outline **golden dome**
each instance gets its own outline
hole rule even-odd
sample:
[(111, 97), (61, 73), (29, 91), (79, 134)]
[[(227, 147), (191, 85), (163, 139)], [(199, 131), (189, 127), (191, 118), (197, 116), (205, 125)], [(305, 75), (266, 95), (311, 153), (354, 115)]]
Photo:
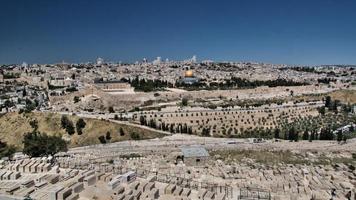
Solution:
[(193, 77), (193, 71), (192, 70), (189, 70), (185, 71), (185, 77)]

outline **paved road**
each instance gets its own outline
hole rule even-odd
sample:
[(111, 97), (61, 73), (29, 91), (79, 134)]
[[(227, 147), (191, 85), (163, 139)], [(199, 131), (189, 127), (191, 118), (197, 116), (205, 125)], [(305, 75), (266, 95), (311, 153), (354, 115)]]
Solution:
[[(127, 121), (120, 121), (111, 119), (109, 114), (94, 114), (78, 113), (74, 113), (75, 115), (81, 117), (85, 118), (100, 119), (104, 119), (109, 121), (115, 123), (122, 125), (126, 125), (134, 127), (141, 128), (147, 130), (156, 132), (167, 135), (171, 135), (171, 133), (169, 132), (164, 131), (155, 129), (145, 126), (137, 124), (134, 124)], [(47, 112), (59, 114), (72, 115), (73, 113), (69, 112), (61, 112), (45, 111)]]
[[(175, 111), (144, 111), (144, 113), (168, 114), (187, 113), (191, 113), (210, 112), (224, 112), (230, 111), (228, 112), (248, 111), (255, 111), (274, 110), (280, 109), (295, 108), (308, 107), (313, 108), (317, 108), (321, 107), (326, 104), (324, 104), (324, 103), (320, 101), (321, 102), (307, 103), (290, 104), (286, 105), (276, 105), (269, 107), (259, 107), (253, 108), (255, 107), (249, 108), (227, 108), (207, 109), (209, 108), (203, 109), (183, 109)], [(137, 112), (132, 112), (132, 114), (139, 114), (143, 111), (139, 111)]]

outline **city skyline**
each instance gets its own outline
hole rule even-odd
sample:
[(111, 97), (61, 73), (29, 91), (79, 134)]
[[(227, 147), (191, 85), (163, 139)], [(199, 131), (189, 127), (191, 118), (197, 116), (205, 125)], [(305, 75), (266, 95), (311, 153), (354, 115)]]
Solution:
[(356, 45), (356, 20), (356, 15), (353, 11), (356, 6), (356, 2), (348, 1), (339, 2), (335, 1), (274, 1), (265, 2), (243, 1), (225, 1), (221, 2), (207, 1), (189, 1), (169, 2), (163, 1), (147, 2), (81, 1), (72, 2), (68, 1), (0, 1), (2, 9), (0, 23), (4, 30), (0, 34), (0, 64), (23, 63), (57, 63), (63, 61), (77, 63), (92, 61), (99, 57), (107, 61), (120, 62), (132, 62), (139, 61), (145, 58), (152, 60), (158, 56), (172, 60), (183, 60), (197, 54), (199, 60), (230, 61), (252, 61), (279, 64), (314, 65), (327, 64), (355, 64)]

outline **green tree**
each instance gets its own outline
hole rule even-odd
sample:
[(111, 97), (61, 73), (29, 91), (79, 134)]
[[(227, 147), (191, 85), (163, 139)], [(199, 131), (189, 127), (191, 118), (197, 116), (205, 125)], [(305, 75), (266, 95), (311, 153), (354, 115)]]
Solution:
[(140, 118), (140, 124), (142, 125), (146, 125), (146, 121), (145, 117), (141, 115)]
[(315, 131), (312, 131), (310, 137), (309, 138), (309, 142), (313, 142), (311, 141), (315, 140)]
[(305, 130), (302, 137), (303, 140), (308, 140), (309, 138), (309, 134), (307, 130)]
[(288, 134), (288, 139), (291, 141), (298, 141), (298, 133), (296, 131), (294, 126), (293, 126), (289, 129)]
[(75, 96), (73, 100), (75, 102), (73, 103), (78, 103), (80, 101), (80, 97), (76, 96)]
[(188, 133), (188, 128), (186, 123), (184, 123), (182, 129), (182, 133)]
[(202, 130), (202, 136), (209, 137), (210, 137), (210, 128), (205, 128), (205, 126)]
[(83, 120), (85, 119), (80, 118), (76, 123), (76, 128), (78, 135), (80, 135), (84, 132), (81, 131), (85, 128), (86, 124), (87, 123)]
[(53, 156), (57, 153), (61, 151), (67, 151), (67, 144), (61, 137), (57, 136), (48, 136), (47, 134), (38, 132), (36, 131), (32, 131), (34, 132), (29, 132), (24, 135), (23, 144), (24, 144), (23, 153), (30, 156), (31, 157), (38, 157), (51, 155)]
[(175, 132), (174, 127), (175, 125), (174, 124), (170, 124), (169, 130), (172, 134), (173, 133)]
[(331, 102), (332, 104), (331, 97), (330, 96), (326, 96), (325, 101), (325, 107), (330, 108), (331, 108)]
[(67, 116), (66, 115), (62, 115), (61, 120), (61, 126), (64, 130), (66, 128), (68, 123), (69, 123), (69, 120)]
[(157, 126), (155, 119), (151, 118), (149, 121), (149, 125), (148, 123), (149, 127), (154, 128), (158, 127)]
[(280, 139), (280, 130), (281, 129), (277, 128), (275, 129), (274, 130), (274, 138), (276, 139)]
[(186, 98), (182, 98), (182, 103), (181, 101), (182, 106), (187, 106), (188, 104), (188, 99)]
[(27, 92), (25, 87), (22, 92), (23, 97), (27, 96)]
[(341, 130), (340, 129), (337, 133), (337, 141), (340, 142), (343, 140), (343, 134)]
[(8, 109), (16, 105), (10, 100), (6, 100), (4, 103), (4, 107), (6, 108), (6, 112), (8, 112)]
[(193, 134), (192, 127), (188, 127), (188, 134)]
[(323, 116), (325, 115), (325, 107), (324, 106), (319, 108), (318, 109), (319, 113)]
[(131, 139), (136, 140), (140, 140), (141, 138), (141, 136), (137, 133), (135, 132), (131, 132), (130, 135)]
[(99, 136), (98, 138), (101, 144), (106, 144), (106, 141), (105, 136), (101, 135), (103, 136)]
[(35, 131), (39, 130), (38, 129), (38, 122), (35, 118), (33, 121), (32, 119), (29, 123), (30, 125), (34, 130)]
[(36, 107), (36, 103), (31, 101), (30, 99), (26, 99), (26, 101), (25, 112), (28, 113), (32, 112)]
[(110, 141), (112, 139), (111, 134), (110, 130), (109, 132), (108, 130), (105, 137), (105, 139)]
[(73, 135), (75, 133), (75, 129), (73, 124), (70, 120), (70, 123), (67, 125), (66, 130), (66, 131), (69, 135)]
[(320, 132), (320, 140), (333, 140), (334, 138), (333, 132), (332, 134), (330, 127), (329, 129), (329, 127), (327, 128), (322, 128)]
[(349, 136), (347, 134), (343, 134), (342, 140), (343, 140), (345, 144), (347, 141), (348, 138), (349, 140)]
[(109, 113), (114, 113), (115, 112), (113, 107), (111, 105), (108, 109)]
[(339, 101), (335, 100), (332, 105), (332, 109), (337, 115), (338, 111), (337, 108), (339, 104)]
[(119, 130), (120, 136), (124, 136), (125, 134), (125, 133), (122, 127), (121, 126)]
[(68, 119), (69, 118), (65, 115), (62, 115), (61, 120), (61, 124), (62, 128), (66, 130), (66, 131), (69, 135), (73, 135), (75, 133), (75, 129), (72, 121)]
[(10, 145), (9, 146), (6, 142), (2, 142), (0, 139), (0, 158), (5, 157), (10, 157), (16, 152), (16, 148), (14, 146)]

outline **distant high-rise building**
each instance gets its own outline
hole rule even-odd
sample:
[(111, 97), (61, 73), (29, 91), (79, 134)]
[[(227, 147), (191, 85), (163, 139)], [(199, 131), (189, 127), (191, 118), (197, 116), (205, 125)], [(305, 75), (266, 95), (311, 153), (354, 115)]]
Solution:
[(192, 55), (194, 56), (191, 58), (191, 62), (194, 63), (196, 63), (197, 60), (196, 55)]
[(102, 65), (104, 63), (104, 59), (103, 59), (99, 57), (98, 59), (97, 57), (96, 64), (98, 65)]
[(185, 60), (183, 62), (187, 64), (192, 63), (196, 63), (197, 62), (197, 58), (196, 55), (193, 55), (193, 57)]
[(25, 62), (23, 62), (21, 66), (24, 68), (27, 68), (28, 66), (29, 65)]
[(161, 63), (161, 57), (157, 57), (153, 62), (154, 65), (157, 65)]

